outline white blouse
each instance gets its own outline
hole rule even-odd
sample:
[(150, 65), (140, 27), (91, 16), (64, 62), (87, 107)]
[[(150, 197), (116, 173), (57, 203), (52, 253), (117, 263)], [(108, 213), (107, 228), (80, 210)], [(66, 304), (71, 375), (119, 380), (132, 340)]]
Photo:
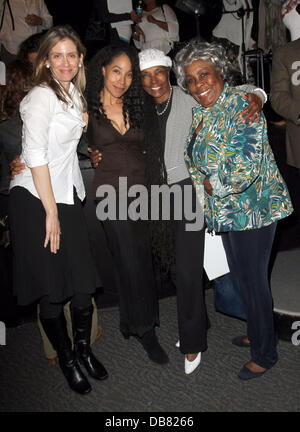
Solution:
[(10, 188), (20, 186), (25, 188), (36, 197), (39, 198), (33, 180), (30, 168), (39, 166), (48, 165), (50, 173), (52, 187), (56, 203), (74, 204), (73, 195), (73, 186), (75, 186), (78, 196), (82, 201), (85, 196), (85, 191), (76, 150), (85, 125), (83, 120), (82, 103), (78, 91), (71, 82), (70, 91), (74, 105), (68, 106), (57, 98), (53, 90), (46, 86), (38, 86), (33, 88), (20, 103), (20, 112), (23, 123), (22, 138), (22, 148), (21, 161), (26, 164), (26, 168), (11, 181)]
[[(162, 7), (158, 7), (154, 9), (150, 12), (143, 11), (143, 17), (141, 23), (138, 24), (144, 33), (146, 38), (145, 43), (142, 35), (139, 41), (134, 40), (136, 47), (141, 50), (149, 48), (155, 48), (161, 50), (166, 54), (172, 49), (174, 41), (179, 41), (179, 24), (175, 12), (167, 5), (163, 5), (163, 8), (165, 15), (163, 14)], [(148, 15), (152, 15), (156, 19), (163, 22), (167, 22), (168, 26), (168, 31), (163, 30), (157, 25), (153, 23), (148, 22), (147, 17)]]

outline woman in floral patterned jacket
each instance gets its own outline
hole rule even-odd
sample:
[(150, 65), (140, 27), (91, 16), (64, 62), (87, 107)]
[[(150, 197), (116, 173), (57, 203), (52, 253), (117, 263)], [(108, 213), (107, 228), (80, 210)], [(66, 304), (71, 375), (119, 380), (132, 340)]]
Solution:
[(225, 80), (230, 68), (222, 47), (203, 42), (190, 44), (179, 52), (176, 57), (176, 70), (178, 83), (184, 90), (188, 90), (200, 105), (193, 110), (193, 121), (186, 145), (185, 154), (186, 163), (200, 199), (203, 199), (206, 222), (209, 230), (221, 233), (231, 273), (239, 285), (247, 316), (247, 336), (235, 338), (233, 342), (237, 345), (251, 348), (251, 360), (243, 366), (238, 375), (243, 380), (259, 377), (274, 365), (277, 360), (276, 344), (273, 321), (272, 300), (268, 280), (268, 268), (271, 250), (278, 220), (286, 217), (293, 211), (288, 191), (276, 165), (273, 154), (268, 142), (266, 122), (263, 114), (255, 124), (243, 123), (239, 114), (247, 104), (239, 90), (229, 87)]

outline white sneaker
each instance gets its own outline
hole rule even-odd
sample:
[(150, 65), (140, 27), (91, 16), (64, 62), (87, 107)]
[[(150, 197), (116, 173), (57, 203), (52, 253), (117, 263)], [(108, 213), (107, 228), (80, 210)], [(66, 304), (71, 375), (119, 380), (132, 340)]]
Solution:
[(191, 374), (199, 365), (201, 361), (201, 352), (199, 352), (196, 357), (193, 361), (189, 361), (185, 355), (185, 373), (187, 374)]
[(179, 348), (180, 346), (180, 340), (178, 340), (175, 345), (175, 347)]

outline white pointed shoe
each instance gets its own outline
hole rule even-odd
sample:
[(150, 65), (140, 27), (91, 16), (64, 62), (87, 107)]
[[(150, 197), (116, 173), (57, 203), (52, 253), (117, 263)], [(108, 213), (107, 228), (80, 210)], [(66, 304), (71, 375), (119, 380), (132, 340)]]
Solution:
[(180, 340), (178, 340), (175, 345), (175, 347), (179, 348), (180, 346)]
[(199, 365), (201, 361), (201, 352), (199, 352), (196, 357), (193, 361), (189, 361), (185, 355), (185, 373), (187, 374), (191, 374)]

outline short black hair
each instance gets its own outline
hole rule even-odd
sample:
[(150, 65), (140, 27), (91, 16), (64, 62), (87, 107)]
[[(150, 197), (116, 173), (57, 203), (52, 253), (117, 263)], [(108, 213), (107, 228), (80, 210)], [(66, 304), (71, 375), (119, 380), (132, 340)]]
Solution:
[(20, 46), (18, 54), (18, 59), (23, 60), (28, 60), (28, 54), (38, 51), (42, 37), (44, 36), (45, 32), (40, 32), (42, 33), (37, 33), (32, 35), (23, 41)]

